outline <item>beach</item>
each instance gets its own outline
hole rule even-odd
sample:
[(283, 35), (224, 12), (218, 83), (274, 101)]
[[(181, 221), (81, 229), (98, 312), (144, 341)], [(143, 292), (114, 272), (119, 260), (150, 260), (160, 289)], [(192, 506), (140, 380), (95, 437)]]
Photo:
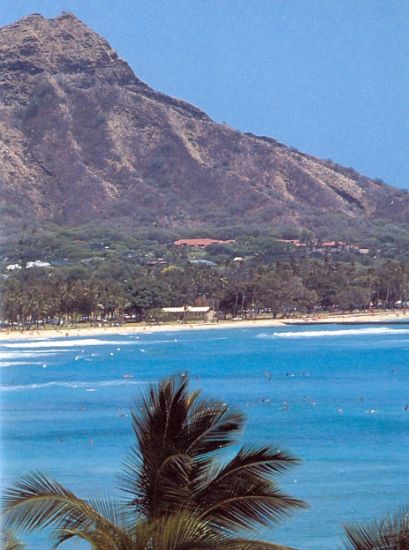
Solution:
[(294, 317), (274, 319), (257, 319), (229, 320), (210, 323), (205, 322), (169, 323), (154, 324), (140, 323), (130, 323), (119, 326), (101, 326), (95, 327), (83, 326), (52, 328), (47, 328), (24, 330), (12, 330), (4, 329), (0, 330), (0, 341), (13, 339), (73, 337), (88, 336), (97, 336), (111, 334), (127, 335), (149, 333), (174, 332), (190, 330), (224, 329), (241, 328), (264, 328), (292, 325), (341, 324), (404, 323), (409, 323), (409, 316), (403, 311), (367, 313), (323, 314), (315, 316)]

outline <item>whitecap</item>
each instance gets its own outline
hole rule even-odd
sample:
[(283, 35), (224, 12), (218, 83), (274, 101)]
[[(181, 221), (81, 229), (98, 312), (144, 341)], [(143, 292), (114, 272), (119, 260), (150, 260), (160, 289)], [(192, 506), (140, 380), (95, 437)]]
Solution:
[(398, 329), (386, 327), (370, 327), (366, 328), (345, 329), (323, 330), (292, 331), (280, 332), (275, 332), (271, 334), (262, 333), (256, 336), (259, 338), (314, 338), (327, 337), (350, 336), (386, 335), (409, 334), (409, 329)]
[(113, 387), (118, 386), (141, 385), (147, 384), (148, 382), (139, 381), (127, 379), (116, 379), (112, 380), (108, 380), (96, 382), (80, 381), (52, 381), (44, 383), (38, 383), (22, 385), (0, 385), (0, 391), (6, 392), (19, 391), (28, 391), (58, 387), (76, 389), (95, 389), (99, 387)]
[(28, 351), (24, 350), (20, 351), (14, 351), (2, 350), (0, 353), (0, 362), (4, 360), (17, 359), (26, 359), (39, 357), (46, 356), (51, 356), (61, 352), (61, 350), (55, 350), (33, 351)]
[(110, 345), (114, 346), (132, 344), (132, 342), (126, 341), (113, 341), (96, 339), (92, 338), (93, 339), (58, 340), (38, 341), (11, 343), (2, 344), (1, 347), (22, 349), (27, 348), (33, 349), (37, 348), (58, 347), (64, 347), (62, 348), (70, 347), (91, 346)]
[(39, 362), (16, 361), (15, 361), (12, 361), (8, 362), (4, 362), (0, 363), (0, 368), (14, 367), (21, 366), (34, 366), (38, 365), (42, 366), (43, 364)]

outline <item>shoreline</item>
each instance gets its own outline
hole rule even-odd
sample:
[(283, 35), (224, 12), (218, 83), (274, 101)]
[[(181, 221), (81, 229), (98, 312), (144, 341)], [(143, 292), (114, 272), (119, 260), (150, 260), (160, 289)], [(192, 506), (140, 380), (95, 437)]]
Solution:
[(409, 324), (409, 317), (402, 312), (392, 312), (394, 313), (356, 314), (348, 314), (332, 315), (312, 318), (307, 316), (300, 318), (268, 319), (225, 321), (221, 321), (213, 323), (186, 323), (154, 324), (150, 325), (144, 324), (131, 324), (114, 327), (106, 326), (102, 327), (48, 328), (38, 330), (34, 329), (21, 331), (0, 329), (0, 341), (7, 340), (54, 338), (111, 335), (119, 334), (126, 335), (149, 333), (192, 331), (197, 330), (247, 328), (258, 328), (324, 325), (342, 324), (347, 325), (378, 324), (392, 323), (401, 324)]

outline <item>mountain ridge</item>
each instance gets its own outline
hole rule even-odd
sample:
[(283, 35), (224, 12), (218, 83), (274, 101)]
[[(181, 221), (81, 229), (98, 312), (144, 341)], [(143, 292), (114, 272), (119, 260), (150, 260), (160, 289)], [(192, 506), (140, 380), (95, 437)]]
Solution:
[(222, 225), (231, 222), (283, 225), (314, 229), (320, 217), (339, 217), (352, 223), (384, 218), (394, 222), (407, 223), (409, 200), (407, 193), (365, 177), (352, 170), (297, 151), (269, 137), (240, 132), (222, 124), (218, 124), (197, 107), (154, 90), (138, 78), (127, 63), (118, 56), (105, 39), (90, 29), (71, 13), (64, 12), (52, 20), (36, 13), (0, 29), (0, 192), (3, 226), (14, 226), (23, 216), (26, 223), (51, 223), (73, 225), (93, 220), (129, 219), (132, 224), (177, 227), (185, 225)]

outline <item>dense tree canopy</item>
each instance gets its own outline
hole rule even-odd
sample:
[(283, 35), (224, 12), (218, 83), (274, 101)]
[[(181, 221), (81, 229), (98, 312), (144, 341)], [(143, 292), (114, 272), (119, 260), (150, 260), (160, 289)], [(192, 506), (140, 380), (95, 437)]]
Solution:
[[(299, 233), (290, 228), (283, 229), (280, 236), (264, 228), (235, 226), (208, 230), (216, 238), (233, 238), (233, 243), (212, 245), (204, 249), (174, 246), (173, 240), (182, 235), (154, 228), (121, 234), (110, 228), (50, 228), (28, 233), (13, 244), (3, 246), (0, 311), (2, 320), (23, 325), (48, 320), (55, 322), (79, 320), (119, 320), (127, 315), (137, 320), (155, 319), (160, 307), (207, 304), (225, 315), (246, 317), (261, 314), (276, 316), (309, 313), (318, 310), (349, 310), (373, 307), (402, 307), (409, 299), (409, 261), (398, 235), (392, 243), (385, 237), (385, 226), (380, 226), (383, 234), (365, 237), (363, 253), (342, 243), (334, 250), (322, 248), (319, 238), (306, 231)], [(48, 267), (33, 267), (28, 263), (37, 260), (49, 262)], [(190, 237), (203, 235), (203, 228), (197, 234), (191, 229)], [(295, 247), (289, 239), (296, 238), (298, 243)]]

